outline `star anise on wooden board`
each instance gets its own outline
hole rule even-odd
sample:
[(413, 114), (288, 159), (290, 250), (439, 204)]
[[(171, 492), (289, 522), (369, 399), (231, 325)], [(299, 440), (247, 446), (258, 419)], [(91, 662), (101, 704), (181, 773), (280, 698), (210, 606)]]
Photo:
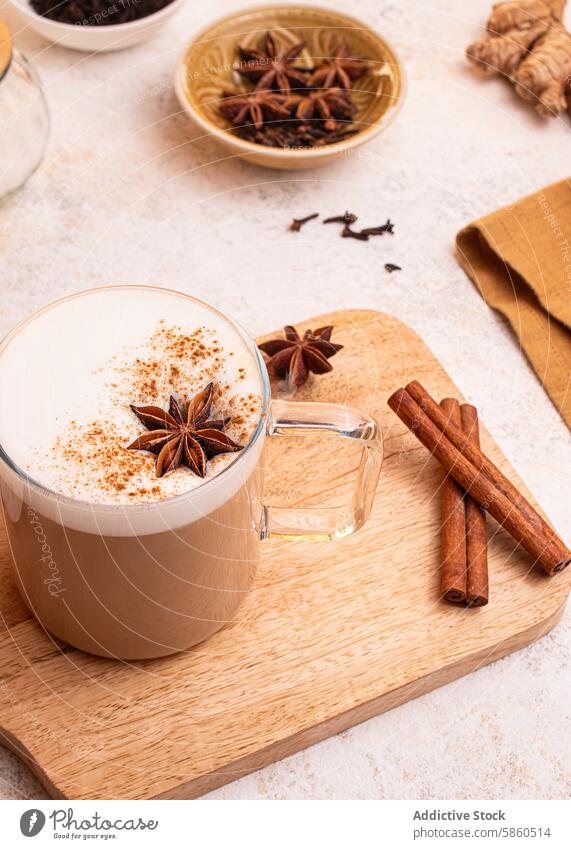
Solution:
[(323, 374), (332, 371), (333, 367), (328, 360), (344, 347), (331, 342), (331, 337), (334, 327), (328, 326), (319, 328), (314, 331), (306, 330), (302, 338), (292, 325), (284, 327), (285, 339), (278, 338), (261, 343), (257, 346), (269, 357), (267, 364), (270, 371), (275, 375), (281, 378), (287, 378), (290, 385), (297, 387), (302, 385), (307, 381), (310, 372), (317, 374)]
[(306, 87), (308, 74), (299, 69), (295, 68), (293, 64), (306, 46), (306, 42), (302, 41), (285, 50), (280, 52), (277, 41), (269, 30), (265, 37), (263, 50), (239, 47), (240, 58), (246, 65), (238, 68), (239, 73), (244, 77), (257, 83), (256, 89), (276, 89), (282, 92), (289, 92), (293, 88)]
[(275, 92), (263, 90), (244, 93), (240, 91), (231, 91), (225, 90), (223, 94), (223, 99), (220, 105), (220, 112), (237, 127), (250, 122), (255, 128), (260, 129), (266, 119), (273, 121), (286, 119), (290, 117), (291, 112), (285, 97)]
[(207, 460), (218, 454), (241, 451), (243, 446), (238, 445), (223, 432), (230, 419), (209, 420), (213, 400), (214, 386), (211, 382), (203, 391), (190, 400), (185, 412), (172, 395), (168, 411), (155, 406), (146, 406), (138, 407), (131, 404), (131, 409), (150, 432), (140, 436), (128, 446), (128, 450), (143, 450), (158, 454), (155, 470), (159, 478), (184, 464), (200, 477), (206, 477)]
[(349, 47), (348, 42), (345, 37), (331, 59), (325, 62), (315, 69), (309, 80), (309, 86), (327, 88), (337, 85), (344, 89), (351, 90), (351, 83), (365, 74), (372, 66), (372, 62), (360, 54), (349, 55)]

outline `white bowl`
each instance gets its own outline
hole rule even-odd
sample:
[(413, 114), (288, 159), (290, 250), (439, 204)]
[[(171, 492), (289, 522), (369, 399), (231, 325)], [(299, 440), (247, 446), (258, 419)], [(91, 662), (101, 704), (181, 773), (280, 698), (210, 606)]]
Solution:
[(87, 26), (61, 23), (42, 16), (35, 12), (28, 0), (9, 0), (9, 4), (32, 30), (50, 41), (63, 46), (85, 52), (105, 52), (119, 50), (133, 46), (147, 39), (176, 13), (185, 0), (174, 0), (162, 9), (152, 14), (133, 21), (111, 25), (96, 26), (96, 25)]

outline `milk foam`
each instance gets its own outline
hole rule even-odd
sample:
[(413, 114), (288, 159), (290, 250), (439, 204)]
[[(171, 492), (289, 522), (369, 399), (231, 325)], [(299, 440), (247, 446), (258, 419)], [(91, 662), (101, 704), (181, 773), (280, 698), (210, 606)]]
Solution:
[[(243, 455), (222, 454), (208, 462), (206, 479), (200, 479), (184, 466), (158, 480), (155, 475), (155, 456), (145, 452), (126, 452), (124, 447), (146, 430), (129, 408), (130, 403), (167, 407), (171, 392), (184, 403), (213, 380), (218, 392), (212, 411), (212, 418), (233, 417), (225, 432), (242, 446), (250, 443), (261, 417), (263, 388), (256, 356), (231, 322), (202, 304), (170, 291), (143, 287), (109, 287), (60, 301), (43, 310), (11, 336), (0, 355), (0, 445), (11, 461), (42, 486), (60, 495), (97, 505), (131, 505), (143, 507), (204, 487), (209, 499), (198, 508), (202, 515), (220, 501), (220, 491), (228, 499), (231, 480), (223, 474), (220, 487), (213, 488), (213, 479)], [(236, 488), (242, 475), (234, 475)]]

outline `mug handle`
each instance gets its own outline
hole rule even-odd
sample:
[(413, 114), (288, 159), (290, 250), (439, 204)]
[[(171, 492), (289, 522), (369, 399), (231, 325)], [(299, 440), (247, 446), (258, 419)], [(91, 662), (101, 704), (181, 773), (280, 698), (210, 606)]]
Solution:
[(271, 402), (266, 434), (270, 437), (328, 436), (336, 438), (356, 440), (362, 444), (363, 448), (354, 491), (347, 503), (342, 506), (314, 508), (285, 508), (264, 506), (264, 517), (260, 539), (279, 539), (292, 538), (315, 541), (341, 539), (358, 530), (365, 522), (370, 514), (380, 473), (383, 456), (383, 446), (381, 430), (376, 421), (354, 409), (331, 403), (275, 401)]

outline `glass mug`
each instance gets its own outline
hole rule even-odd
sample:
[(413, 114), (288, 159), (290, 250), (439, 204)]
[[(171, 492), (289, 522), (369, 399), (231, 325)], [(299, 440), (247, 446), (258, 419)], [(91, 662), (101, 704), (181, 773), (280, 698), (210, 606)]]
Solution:
[(50, 120), (48, 108), (39, 79), (32, 65), (16, 48), (12, 49), (10, 30), (0, 17), (0, 199), (21, 187), (36, 169), (43, 159), (48, 140)]
[[(260, 554), (260, 542), (268, 539), (329, 540), (342, 538), (361, 528), (370, 513), (382, 464), (382, 435), (376, 421), (351, 408), (335, 404), (271, 400), (268, 371), (258, 349), (246, 332), (225, 314), (189, 296), (169, 290), (139, 285), (108, 287), (72, 295), (52, 303), (15, 328), (0, 345), (0, 391), (5, 391), (11, 366), (11, 346), (24, 331), (34, 337), (34, 326), (47, 322), (54, 338), (78, 331), (55, 319), (59, 313), (85, 306), (75, 300), (86, 299), (125, 297), (135, 302), (156, 297), (159, 318), (161, 298), (178, 298), (177, 306), (207, 310), (214, 323), (228, 322), (253, 360), (259, 376), (263, 408), (251, 441), (223, 471), (186, 493), (161, 500), (135, 504), (92, 503), (55, 492), (33, 479), (10, 458), (0, 429), (0, 484), (4, 515), (19, 589), (28, 607), (47, 631), (77, 648), (102, 656), (133, 660), (161, 657), (185, 650), (205, 640), (230, 621), (252, 584)], [(333, 439), (357, 441), (363, 448), (352, 497), (341, 507), (303, 508), (268, 507), (263, 500), (265, 439), (297, 437), (311, 438), (325, 435)], [(38, 351), (31, 351), (30, 361), (35, 362)], [(21, 374), (24, 383), (34, 374)], [(18, 369), (27, 368), (19, 357)]]

